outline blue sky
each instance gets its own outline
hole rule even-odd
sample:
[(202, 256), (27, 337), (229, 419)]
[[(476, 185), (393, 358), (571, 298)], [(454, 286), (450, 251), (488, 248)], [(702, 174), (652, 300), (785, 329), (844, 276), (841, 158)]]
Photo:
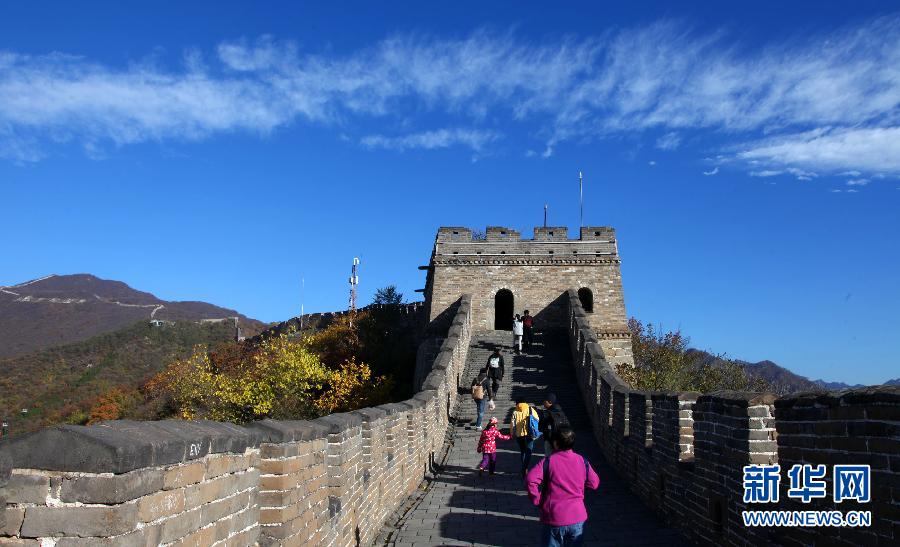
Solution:
[(524, 2), (358, 3), (193, 3), (159, 2), (63, 4), (34, 1), (0, 6), (0, 227), (4, 236), (0, 284), (13, 284), (51, 273), (87, 272), (128, 283), (166, 299), (203, 299), (272, 322), (299, 313), (301, 277), (305, 278), (306, 311), (326, 311), (345, 307), (350, 260), (361, 256), (362, 300), (390, 282), (414, 299), (438, 225), (507, 225), (529, 233), (549, 203), (551, 224), (578, 227), (577, 171), (585, 172), (585, 223), (617, 227), (629, 314), (687, 332), (696, 346), (747, 360), (771, 359), (809, 377), (873, 384), (898, 375), (900, 214), (900, 15), (888, 3), (756, 2), (748, 5), (567, 2), (563, 8)]

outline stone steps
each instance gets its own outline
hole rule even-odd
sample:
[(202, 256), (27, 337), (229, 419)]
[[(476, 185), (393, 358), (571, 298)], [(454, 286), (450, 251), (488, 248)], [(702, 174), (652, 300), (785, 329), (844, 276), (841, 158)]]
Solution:
[[(482, 456), (475, 451), (480, 433), (473, 427), (476, 411), (468, 386), (497, 344), (501, 346), (506, 363), (506, 377), (496, 397), (496, 411), (485, 416), (495, 415), (502, 423), (505, 431), (516, 397), (523, 396), (531, 404), (541, 404), (547, 390), (553, 390), (576, 432), (576, 451), (585, 456), (600, 476), (600, 489), (585, 496), (589, 517), (585, 532), (585, 545), (683, 545), (681, 538), (650, 512), (604, 460), (591, 432), (571, 362), (568, 341), (564, 333), (549, 332), (538, 335), (532, 352), (519, 356), (511, 354), (512, 334), (503, 330), (473, 333), (458, 399), (457, 424), (452, 431), (452, 443), (442, 470), (429, 484), (386, 540), (382, 539), (378, 545), (413, 546), (477, 545), (522, 546), (538, 544), (543, 526), (537, 520), (538, 511), (528, 499), (519, 471), (519, 454), (515, 442), (505, 441), (498, 442), (497, 475), (480, 477), (475, 469)], [(535, 465), (543, 454), (539, 451), (531, 461)]]
[[(556, 394), (559, 402), (574, 429), (590, 429), (587, 414), (581, 402), (581, 396), (571, 366), (571, 359), (564, 333), (552, 332), (540, 333), (535, 336), (535, 343), (531, 350), (515, 356), (512, 349), (512, 335), (507, 331), (487, 331), (473, 335), (467, 359), (464, 376), (467, 387), (487, 361), (494, 348), (499, 346), (505, 362), (506, 375), (495, 398), (496, 409), (492, 414), (503, 423), (508, 423), (517, 398), (522, 397), (529, 403), (540, 408), (547, 393), (552, 392)], [(460, 395), (458, 421), (475, 420), (475, 405), (468, 393)]]

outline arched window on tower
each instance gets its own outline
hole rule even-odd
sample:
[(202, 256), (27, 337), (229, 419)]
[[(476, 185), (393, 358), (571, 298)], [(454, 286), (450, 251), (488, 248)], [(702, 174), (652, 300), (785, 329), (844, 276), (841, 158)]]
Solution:
[(578, 296), (581, 303), (582, 307), (586, 313), (593, 313), (593, 298), (592, 291), (587, 288), (580, 288), (578, 291)]

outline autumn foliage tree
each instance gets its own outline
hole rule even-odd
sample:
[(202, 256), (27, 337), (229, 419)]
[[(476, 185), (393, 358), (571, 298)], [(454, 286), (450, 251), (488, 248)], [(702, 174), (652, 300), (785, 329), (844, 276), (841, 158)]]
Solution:
[(102, 421), (122, 419), (130, 416), (129, 415), (137, 406), (142, 398), (140, 394), (136, 389), (117, 387), (108, 391), (102, 395), (91, 405), (86, 423), (91, 424)]
[(633, 387), (640, 390), (692, 391), (705, 392), (720, 390), (753, 391), (766, 391), (770, 386), (763, 380), (749, 375), (739, 363), (717, 356), (710, 356), (702, 352), (688, 351), (689, 339), (678, 330), (665, 332), (649, 323), (645, 324), (631, 317), (628, 324), (631, 333), (635, 366), (617, 365), (618, 374)]
[(358, 360), (359, 348), (358, 326), (348, 317), (342, 317), (318, 333), (303, 337), (286, 334), (266, 339), (255, 346), (237, 343), (228, 345), (211, 352), (199, 346), (189, 358), (173, 362), (148, 384), (148, 389), (165, 398), (172, 413), (186, 419), (208, 419), (241, 423), (264, 418), (287, 419), (305, 419), (340, 411), (346, 411), (386, 401), (391, 383), (383, 377), (374, 377), (368, 365)]

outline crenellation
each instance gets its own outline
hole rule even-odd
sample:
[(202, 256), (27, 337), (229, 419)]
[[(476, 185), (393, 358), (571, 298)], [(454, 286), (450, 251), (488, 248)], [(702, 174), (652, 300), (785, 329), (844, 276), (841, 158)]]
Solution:
[[(900, 457), (896, 457), (900, 442), (900, 387), (880, 387), (825, 394), (802, 394), (777, 398), (771, 394), (729, 392), (701, 393), (647, 393), (633, 390), (617, 377), (607, 358), (608, 348), (585, 352), (583, 340), (598, 333), (579, 319), (586, 317), (575, 290), (570, 290), (567, 301), (570, 342), (579, 379), (589, 378), (583, 370), (595, 368), (600, 382), (596, 387), (587, 382), (579, 382), (587, 400), (595, 396), (593, 432), (606, 457), (647, 505), (678, 526), (687, 539), (697, 544), (745, 546), (762, 544), (811, 545), (824, 538), (823, 530), (794, 528), (760, 529), (743, 527), (741, 512), (748, 509), (835, 509), (826, 502), (804, 505), (781, 502), (774, 507), (754, 507), (743, 502), (742, 471), (744, 465), (780, 463), (783, 476), (793, 463), (866, 464), (872, 465), (872, 484), (879, 502), (859, 509), (871, 509), (879, 524), (866, 528), (827, 530), (829, 540), (851, 544), (890, 544), (900, 526), (893, 507), (898, 498), (896, 489), (880, 485), (900, 484)], [(781, 499), (786, 499), (787, 479), (781, 481)]]

